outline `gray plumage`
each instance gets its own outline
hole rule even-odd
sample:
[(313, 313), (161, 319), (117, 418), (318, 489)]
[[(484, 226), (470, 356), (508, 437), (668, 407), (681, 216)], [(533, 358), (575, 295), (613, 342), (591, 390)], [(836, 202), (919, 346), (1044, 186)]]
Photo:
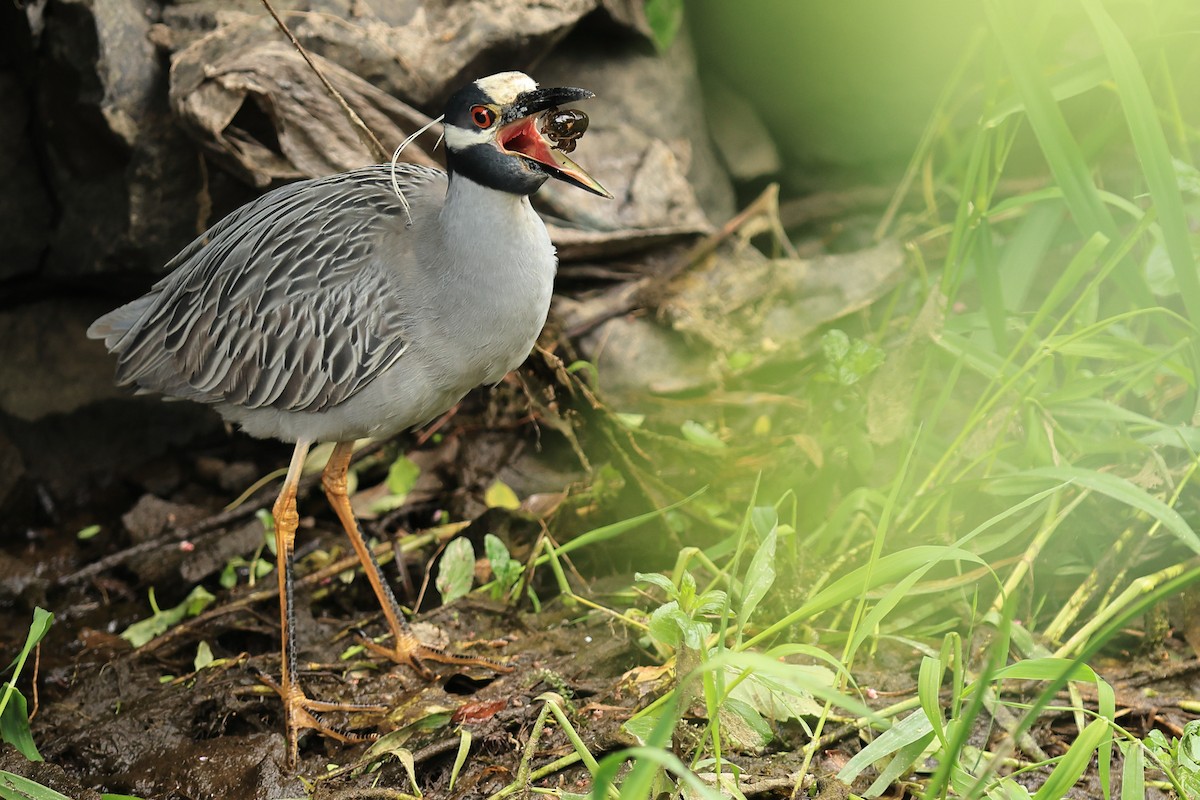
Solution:
[(173, 270), (144, 296), (98, 319), (87, 332), (118, 355), (117, 380), (143, 391), (206, 403), (253, 435), (296, 442), (273, 512), (282, 645), (280, 682), (267, 681), (283, 699), (289, 766), (297, 764), (299, 731), (311, 728), (341, 740), (346, 737), (316, 716), (331, 705), (310, 700), (299, 685), (294, 633), (293, 561), (300, 476), (311, 445), (319, 440), (336, 442), (322, 473), (322, 484), (376, 594), (393, 639), (386, 646), (364, 638), (364, 647), (433, 677), (423, 660), (506, 668), (478, 657), (450, 655), (420, 642), (406, 624), (401, 609), (353, 516), (346, 479), (355, 439), (390, 434), (435, 418), (480, 383), (495, 383), (527, 357), (547, 316), (556, 266), (555, 250), (528, 197), (551, 177), (604, 197), (612, 196), (542, 134), (539, 119), (564, 104), (592, 96), (590, 91), (568, 87), (541, 88), (527, 75), (509, 71), (477, 80), (450, 95), (443, 118), (448, 172), (407, 165), (397, 166), (403, 201), (394, 189), (390, 164), (284, 186), (239, 209), (187, 247), (167, 266)]
[(344, 440), (393, 433), (434, 418), (478, 384), (496, 382), (527, 357), (545, 321), (557, 261), (547, 233), (525, 196), (484, 187), (463, 176), (411, 165), (398, 165), (400, 185), (412, 210), (411, 226), (391, 181), (391, 165), (379, 165), (282, 187), (239, 209), (191, 244), (167, 266), (174, 270), (142, 297), (99, 318), (87, 332), (118, 355), (117, 382), (146, 391), (209, 404), (253, 435), (288, 440)]

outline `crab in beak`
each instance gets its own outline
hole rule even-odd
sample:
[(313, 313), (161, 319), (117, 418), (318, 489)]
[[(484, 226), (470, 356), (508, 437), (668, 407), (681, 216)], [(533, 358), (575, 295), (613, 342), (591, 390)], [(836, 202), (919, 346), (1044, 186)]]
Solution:
[[(612, 199), (612, 195), (564, 153), (562, 140), (547, 138), (543, 131), (548, 129), (545, 124), (539, 125), (547, 114), (554, 114), (560, 105), (593, 97), (593, 93), (584, 89), (564, 88), (541, 88), (521, 93), (513, 103), (505, 108), (496, 138), (497, 145), (507, 154), (518, 156), (528, 161), (531, 168), (600, 196)], [(566, 141), (569, 150), (582, 130)], [(586, 128), (586, 117), (579, 112), (573, 112), (584, 121)]]

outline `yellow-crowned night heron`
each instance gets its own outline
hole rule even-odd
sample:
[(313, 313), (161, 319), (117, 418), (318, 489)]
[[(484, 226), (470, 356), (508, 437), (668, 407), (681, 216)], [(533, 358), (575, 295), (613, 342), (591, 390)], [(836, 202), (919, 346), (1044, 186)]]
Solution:
[(434, 419), (479, 384), (495, 383), (527, 357), (546, 319), (556, 267), (555, 249), (528, 199), (550, 176), (603, 196), (610, 195), (539, 131), (538, 119), (557, 106), (593, 96), (576, 88), (540, 88), (525, 74), (510, 72), (479, 79), (448, 98), (444, 121), (448, 172), (405, 164), (397, 166), (402, 199), (395, 193), (392, 165), (384, 164), (284, 186), (235, 211), (187, 247), (167, 265), (174, 270), (144, 296), (99, 318), (87, 332), (118, 355), (117, 378), (122, 385), (205, 403), (252, 435), (296, 442), (284, 485), (274, 506), (282, 630), (282, 675), (278, 689), (285, 707), (289, 762), (296, 764), (298, 731), (309, 728), (342, 739), (312, 713), (338, 707), (308, 699), (297, 682), (292, 607), (292, 553), (297, 524), (296, 496), (302, 463), (315, 440), (337, 442), (322, 477), (324, 489), (365, 569), (393, 635), (391, 648), (370, 642), (372, 649), (429, 677), (432, 673), (421, 661), (479, 662), (430, 648), (414, 638), (358, 527), (347, 496), (346, 473), (355, 439), (390, 435)]

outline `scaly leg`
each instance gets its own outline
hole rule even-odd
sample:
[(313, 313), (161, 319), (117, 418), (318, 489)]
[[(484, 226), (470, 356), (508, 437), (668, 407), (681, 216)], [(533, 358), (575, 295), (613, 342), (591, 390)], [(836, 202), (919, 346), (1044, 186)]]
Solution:
[(288, 767), (293, 770), (298, 762), (298, 735), (301, 730), (313, 729), (322, 734), (343, 742), (360, 742), (366, 739), (344, 733), (321, 722), (312, 712), (329, 711), (387, 711), (380, 706), (319, 702), (306, 697), (298, 681), (295, 641), (295, 621), (293, 605), (293, 557), (295, 536), (299, 520), (297, 509), (297, 489), (303, 464), (311, 442), (302, 440), (297, 442), (281, 492), (273, 507), (281, 620), (281, 681), (277, 683), (263, 675), (259, 678), (279, 694), (284, 704), (286, 736), (288, 744)]
[(391, 647), (386, 647), (365, 638), (362, 643), (369, 649), (398, 663), (406, 664), (427, 680), (434, 678), (433, 672), (422, 662), (426, 660), (443, 663), (485, 666), (499, 672), (510, 672), (511, 668), (485, 658), (455, 655), (425, 644), (418, 640), (407, 623), (378, 563), (359, 529), (348, 498), (346, 477), (353, 450), (353, 441), (344, 441), (336, 445), (322, 475), (322, 481), (327, 496), (355, 550), (380, 604), (393, 638)]

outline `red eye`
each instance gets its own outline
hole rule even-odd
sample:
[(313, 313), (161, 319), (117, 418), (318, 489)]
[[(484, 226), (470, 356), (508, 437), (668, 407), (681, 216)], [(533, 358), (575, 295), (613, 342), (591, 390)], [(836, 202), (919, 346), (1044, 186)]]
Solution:
[(485, 129), (489, 127), (495, 122), (496, 116), (493, 110), (485, 106), (478, 105), (471, 108), (471, 119), (478, 128)]

